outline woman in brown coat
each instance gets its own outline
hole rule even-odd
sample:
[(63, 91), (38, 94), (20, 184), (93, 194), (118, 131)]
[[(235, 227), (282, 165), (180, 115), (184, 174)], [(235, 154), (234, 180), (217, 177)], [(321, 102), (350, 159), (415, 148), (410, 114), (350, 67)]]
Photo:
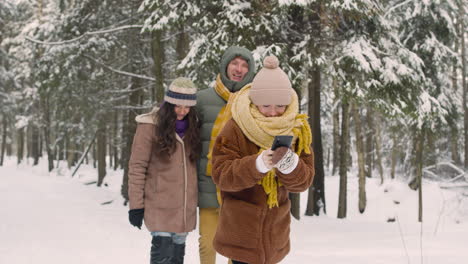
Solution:
[[(301, 192), (307, 190), (312, 182), (314, 174), (314, 165), (313, 154), (310, 146), (312, 138), (306, 115), (298, 113), (298, 99), (286, 74), (278, 67), (279, 63), (277, 57), (269, 56), (264, 60), (264, 67), (255, 77), (251, 85), (239, 91), (232, 103), (232, 116), (218, 136), (213, 151), (213, 180), (219, 188), (222, 201), (219, 222), (213, 245), (217, 252), (233, 260), (233, 264), (238, 263), (263, 264), (278, 263), (286, 256), (290, 249), (289, 231), (290, 227), (290, 201), (288, 197), (289, 192)], [(274, 152), (271, 147), (275, 135), (293, 135), (293, 147), (278, 147)]]
[(145, 225), (152, 235), (151, 263), (183, 263), (185, 252), (185, 242), (188, 232), (194, 230), (196, 225), (196, 211), (198, 194), (196, 168), (196, 161), (199, 151), (199, 123), (196, 112), (193, 107), (196, 103), (196, 88), (190, 80), (185, 78), (177, 78), (170, 85), (160, 109), (137, 117), (138, 124), (132, 147), (132, 152), (129, 163), (129, 200), (130, 204), (129, 219), (131, 224), (140, 229), (144, 218)]

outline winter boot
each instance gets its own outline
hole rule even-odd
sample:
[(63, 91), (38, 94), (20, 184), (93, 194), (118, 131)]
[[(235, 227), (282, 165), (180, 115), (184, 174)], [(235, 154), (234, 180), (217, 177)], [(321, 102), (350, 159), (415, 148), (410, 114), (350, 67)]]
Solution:
[(174, 245), (171, 237), (153, 236), (152, 241), (151, 253), (150, 264), (171, 264), (172, 262), (172, 257), (174, 253)]
[(173, 262), (171, 263), (176, 264), (182, 264), (184, 263), (185, 249), (185, 243), (183, 244), (174, 244), (174, 249)]

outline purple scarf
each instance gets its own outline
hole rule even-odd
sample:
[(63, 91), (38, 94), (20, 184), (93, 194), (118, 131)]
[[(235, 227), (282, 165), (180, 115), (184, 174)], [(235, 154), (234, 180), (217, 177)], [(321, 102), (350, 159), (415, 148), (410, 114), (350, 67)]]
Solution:
[(183, 138), (184, 134), (188, 127), (188, 120), (184, 119), (182, 120), (176, 120), (175, 125), (175, 130), (177, 134), (178, 134), (180, 138)]

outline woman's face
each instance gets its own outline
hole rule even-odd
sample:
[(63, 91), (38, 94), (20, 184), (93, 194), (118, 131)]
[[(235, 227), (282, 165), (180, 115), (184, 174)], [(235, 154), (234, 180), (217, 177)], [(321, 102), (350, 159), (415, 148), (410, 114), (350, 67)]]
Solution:
[(257, 105), (258, 110), (265, 116), (268, 117), (274, 117), (281, 116), (286, 110), (287, 106), (285, 105)]
[(190, 106), (176, 105), (175, 104), (174, 110), (177, 116), (177, 120), (181, 120), (185, 118), (185, 116), (189, 113), (190, 109)]

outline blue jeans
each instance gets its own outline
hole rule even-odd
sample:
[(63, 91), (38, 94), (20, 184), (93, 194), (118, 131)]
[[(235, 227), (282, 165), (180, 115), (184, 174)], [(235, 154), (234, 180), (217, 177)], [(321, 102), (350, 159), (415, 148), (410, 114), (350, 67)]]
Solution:
[(189, 233), (182, 233), (166, 232), (154, 231), (156, 232), (151, 232), (151, 235), (154, 236), (168, 237), (172, 237), (173, 243), (176, 244), (185, 244), (186, 238), (188, 234)]

